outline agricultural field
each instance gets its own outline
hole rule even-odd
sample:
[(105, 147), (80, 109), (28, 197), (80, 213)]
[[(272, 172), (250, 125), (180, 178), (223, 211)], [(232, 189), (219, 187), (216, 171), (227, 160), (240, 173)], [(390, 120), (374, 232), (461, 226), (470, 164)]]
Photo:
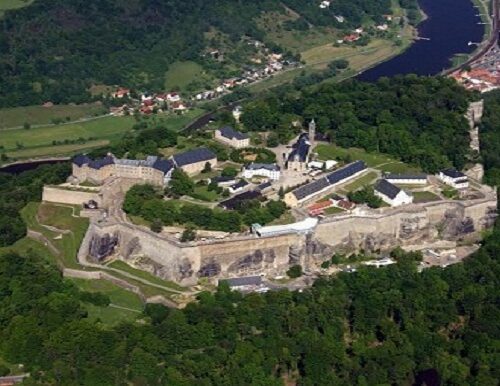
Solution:
[(0, 109), (0, 129), (22, 127), (26, 124), (33, 126), (52, 124), (58, 121), (64, 122), (71, 121), (103, 115), (107, 114), (107, 109), (97, 102), (92, 104), (70, 105), (55, 105), (51, 107), (37, 106), (32, 106), (8, 108)]
[[(47, 146), (53, 149), (52, 154), (60, 154), (65, 151), (72, 152), (72, 148), (60, 150), (58, 146), (65, 146), (69, 144), (53, 145), (53, 141), (77, 141), (80, 139), (87, 143), (76, 143), (72, 145), (79, 145), (78, 150), (85, 148), (90, 148), (109, 143), (110, 141), (119, 139), (123, 134), (131, 129), (134, 123), (134, 117), (107, 117), (86, 122), (55, 125), (44, 127), (25, 129), (6, 129), (1, 131), (0, 141), (0, 145), (7, 153), (10, 157), (25, 156), (34, 156), (38, 155), (37, 149), (28, 154), (21, 152), (30, 149), (40, 148), (40, 152), (44, 155), (47, 155)], [(96, 140), (106, 140), (108, 142), (99, 144), (95, 143)]]
[[(67, 123), (42, 127), (35, 127), (28, 129), (20, 128), (0, 130), (0, 151), (3, 150), (11, 158), (31, 158), (60, 155), (69, 155), (88, 150), (105, 146), (122, 138), (125, 133), (131, 130), (136, 121), (134, 117), (130, 116), (117, 117), (109, 116), (90, 120), (85, 122)], [(168, 114), (156, 116), (149, 118), (174, 130), (180, 130), (204, 112), (200, 109), (193, 109), (182, 115)]]

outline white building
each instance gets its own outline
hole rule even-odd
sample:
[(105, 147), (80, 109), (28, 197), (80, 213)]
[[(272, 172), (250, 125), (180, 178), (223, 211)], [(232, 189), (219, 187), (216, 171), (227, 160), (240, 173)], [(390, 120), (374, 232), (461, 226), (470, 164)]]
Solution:
[(393, 184), (398, 184), (419, 185), (427, 185), (428, 181), (427, 179), (427, 175), (423, 174), (390, 174), (385, 176), (385, 180)]
[(279, 180), (281, 174), (279, 165), (274, 164), (252, 163), (243, 168), (243, 177), (249, 179), (253, 178), (255, 176), (267, 177), (273, 180)]
[(313, 169), (317, 169), (322, 170), (323, 168), (323, 166), (326, 170), (330, 170), (331, 169), (338, 164), (338, 162), (334, 160), (328, 160), (324, 162), (320, 161), (312, 161), (308, 163), (308, 168)]
[(374, 266), (378, 268), (381, 267), (391, 265), (396, 263), (396, 261), (388, 257), (378, 260), (372, 260), (361, 263), (364, 265), (370, 266)]
[(252, 225), (252, 231), (259, 236), (272, 236), (284, 234), (294, 233), (305, 234), (310, 232), (314, 230), (319, 220), (316, 218), (308, 217), (302, 221), (290, 224), (285, 225), (263, 226), (256, 224)]
[(468, 188), (469, 184), (468, 177), (463, 173), (454, 169), (447, 169), (440, 172), (437, 177), (444, 183), (456, 189), (464, 189)]
[(393, 207), (409, 204), (413, 203), (413, 196), (409, 193), (408, 193), (384, 179), (379, 180), (374, 189), (375, 195), (382, 199), (386, 203)]
[(249, 183), (244, 180), (241, 180), (235, 184), (231, 185), (228, 189), (231, 194), (234, 194), (242, 191), (248, 187), (249, 185)]

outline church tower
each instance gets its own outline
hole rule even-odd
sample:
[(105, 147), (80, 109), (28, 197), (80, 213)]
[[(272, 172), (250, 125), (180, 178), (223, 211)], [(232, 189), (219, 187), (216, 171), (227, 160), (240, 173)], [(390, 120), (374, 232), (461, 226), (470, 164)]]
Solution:
[(309, 124), (308, 138), (311, 145), (311, 148), (314, 147), (315, 138), (316, 134), (316, 124), (314, 119), (312, 119)]

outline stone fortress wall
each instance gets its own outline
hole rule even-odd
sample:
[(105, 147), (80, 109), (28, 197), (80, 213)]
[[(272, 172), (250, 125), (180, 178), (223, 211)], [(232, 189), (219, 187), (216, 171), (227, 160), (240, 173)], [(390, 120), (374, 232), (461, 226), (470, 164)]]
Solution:
[(398, 246), (412, 245), (441, 240), (457, 240), (478, 237), (481, 231), (492, 226), (496, 215), (496, 192), (492, 192), (486, 198), (467, 201), (444, 201), (425, 204), (415, 204), (400, 208), (373, 211), (365, 215), (352, 215), (338, 216), (322, 219), (310, 234), (289, 234), (261, 237), (251, 234), (240, 235), (223, 239), (186, 243), (181, 243), (172, 236), (158, 235), (145, 228), (122, 222), (93, 223), (88, 232), (88, 243), (83, 243), (79, 256), (88, 255), (89, 243), (100, 241), (109, 236), (118, 236), (118, 245), (115, 251), (120, 258), (160, 277), (187, 285), (194, 284), (202, 277), (222, 278), (263, 274), (269, 276), (284, 275), (291, 265), (300, 264), (305, 268), (314, 268), (337, 251), (345, 252), (363, 249), (367, 251), (387, 251)]
[(44, 186), (43, 191), (42, 197), (42, 201), (49, 202), (66, 204), (73, 205), (82, 205), (83, 203), (87, 203), (91, 200), (96, 201), (100, 207), (102, 204), (102, 196), (98, 190), (94, 191), (79, 191), (75, 189), (67, 189), (63, 187), (51, 186)]

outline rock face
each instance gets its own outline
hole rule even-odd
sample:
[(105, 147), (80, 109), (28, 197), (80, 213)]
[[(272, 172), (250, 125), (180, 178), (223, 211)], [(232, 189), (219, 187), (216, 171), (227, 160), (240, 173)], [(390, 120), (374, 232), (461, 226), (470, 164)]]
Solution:
[(108, 233), (101, 235), (95, 234), (91, 239), (88, 254), (94, 261), (101, 262), (107, 257), (113, 254), (115, 248), (118, 244), (119, 240), (117, 235), (111, 235)]
[(142, 269), (160, 277), (187, 285), (196, 283), (200, 278), (219, 278), (265, 274), (269, 276), (282, 275), (293, 265), (300, 264), (305, 268), (314, 267), (336, 252), (347, 253), (362, 249), (366, 251), (383, 251), (404, 245), (415, 245), (438, 240), (459, 240), (476, 235), (482, 230), (492, 226), (496, 216), (496, 200), (492, 196), (479, 199), (464, 201), (448, 201), (390, 209), (365, 215), (343, 216), (323, 219), (310, 234), (291, 234), (263, 237), (252, 235), (241, 235), (218, 240), (188, 243), (181, 243), (176, 240), (127, 223), (95, 224), (89, 228), (90, 236), (86, 253), (99, 262), (113, 252)]

